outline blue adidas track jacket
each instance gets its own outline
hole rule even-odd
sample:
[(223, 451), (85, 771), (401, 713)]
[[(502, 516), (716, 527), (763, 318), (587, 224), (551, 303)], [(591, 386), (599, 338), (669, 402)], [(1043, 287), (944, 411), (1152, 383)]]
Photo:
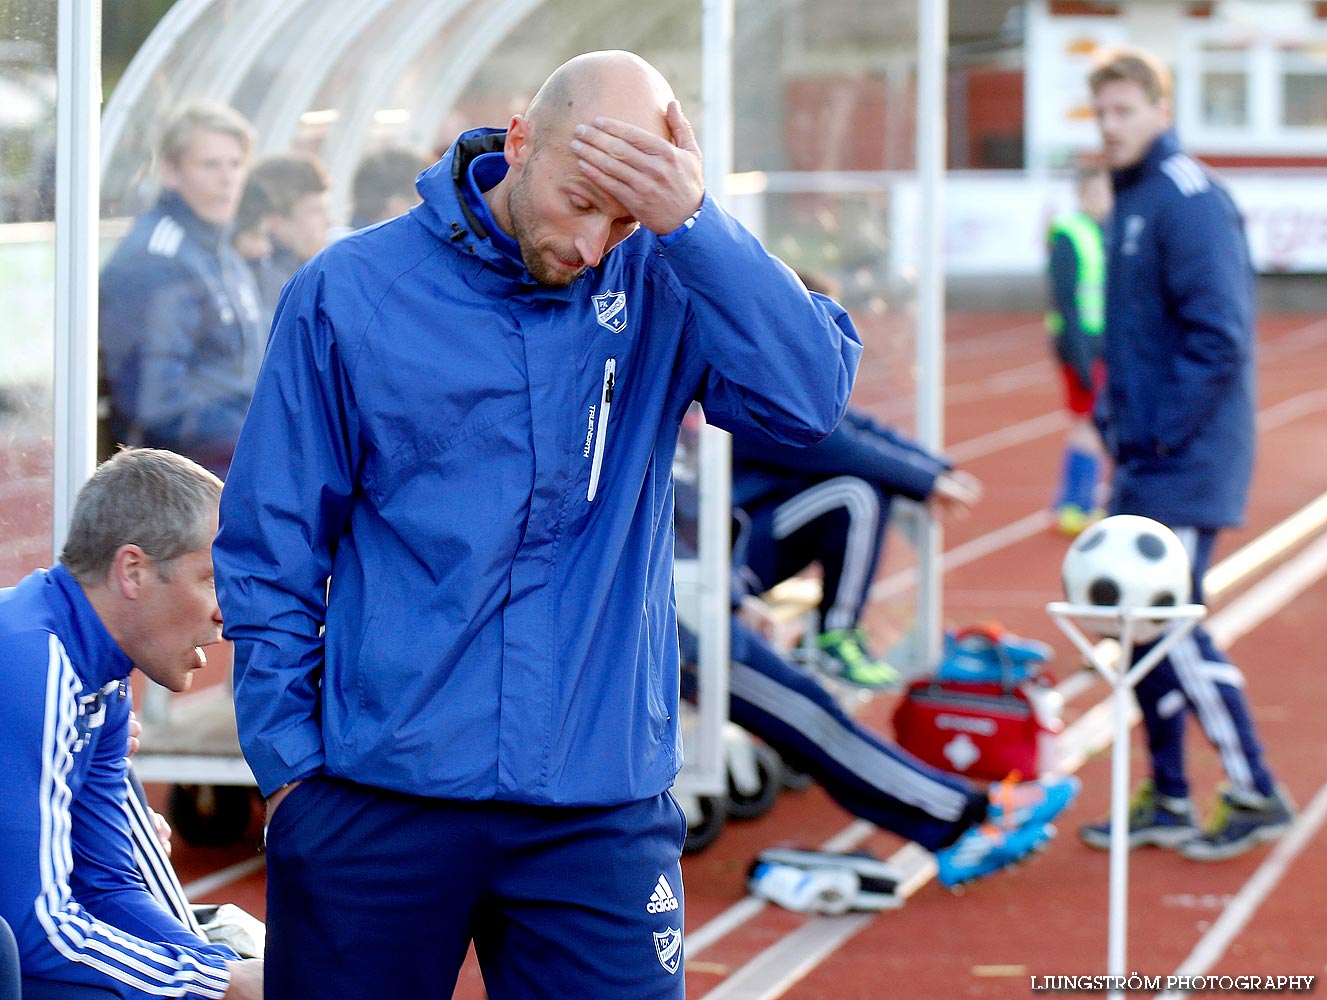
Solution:
[(405, 216), (343, 238), (309, 262), (288, 284), (223, 496), (215, 563), (226, 634), (236, 642), (236, 706), (243, 749), (263, 792), (320, 771), (370, 785), (426, 796), (550, 805), (612, 805), (655, 796), (670, 786), (680, 765), (671, 463), (686, 406), (699, 397), (711, 422), (785, 443), (815, 442), (830, 433), (845, 409), (861, 346), (847, 314), (828, 299), (812, 295), (708, 196), (691, 228), (668, 241), (639, 230), (568, 288), (540, 287), (517, 260), (484, 235), (458, 193), (475, 155), (501, 149), (501, 133), (476, 129), (418, 179), (423, 202)]
[(224, 478), (261, 362), (267, 333), (254, 274), (230, 244), (230, 228), (211, 225), (199, 218), (176, 192), (164, 191), (154, 207), (140, 215), (104, 267), (100, 279), (100, 344), (111, 395), (111, 429), (117, 441), (175, 450), (201, 463)]
[(224, 963), (239, 957), (228, 948), (205, 943), (153, 900), (136, 866), (125, 804), (129, 700), (126, 679), (133, 666), (106, 630), (78, 584), (62, 566), (28, 575), (17, 587), (0, 590), (0, 798), (0, 912), (16, 931), (23, 975), (50, 981), (94, 986), (123, 997), (224, 997), (230, 977)]
[(1107, 268), (1105, 356), (1108, 386), (1098, 400), (1098, 418), (1116, 466), (1112, 512), (1147, 515), (1171, 526), (1210, 528), (1238, 525), (1243, 520), (1255, 452), (1255, 334), (1253, 274), (1241, 219), (1228, 193), (1202, 166), (1182, 152), (1171, 130), (1158, 138), (1140, 164), (1114, 175), (1115, 204), (1106, 232)]

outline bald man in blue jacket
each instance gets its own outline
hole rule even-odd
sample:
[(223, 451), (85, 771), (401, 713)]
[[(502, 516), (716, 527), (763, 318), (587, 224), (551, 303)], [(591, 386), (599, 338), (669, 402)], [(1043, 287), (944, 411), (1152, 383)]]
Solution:
[(846, 312), (808, 290), (704, 191), (696, 138), (662, 75), (637, 55), (601, 51), (564, 64), (507, 128), (469, 131), (417, 181), (422, 203), (400, 218), (345, 236), (303, 267), (287, 286), (225, 490), (216, 552), (219, 596), (236, 650), (236, 707), (242, 748), (269, 803), (267, 997), (447, 997), (473, 940), (490, 997), (677, 998), (684, 993), (680, 856), (687, 823), (669, 791), (679, 767), (679, 656), (673, 588), (672, 460), (684, 412), (698, 398), (711, 421), (785, 443), (811, 443), (829, 434), (844, 411), (862, 348)]

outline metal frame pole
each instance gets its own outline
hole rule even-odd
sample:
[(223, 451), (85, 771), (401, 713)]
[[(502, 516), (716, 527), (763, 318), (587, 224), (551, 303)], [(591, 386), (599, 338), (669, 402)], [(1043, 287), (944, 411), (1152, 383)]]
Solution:
[(57, 101), (55, 242), (54, 423), (52, 538), (54, 559), (62, 550), (77, 493), (96, 465), (96, 419), (100, 105), (101, 101), (101, 0), (59, 0), (57, 16)]
[[(688, 750), (688, 766), (693, 772), (692, 788), (704, 794), (720, 795), (728, 791), (722, 736), (728, 713), (728, 669), (730, 652), (731, 442), (728, 433), (707, 424), (702, 427), (699, 444), (699, 647), (698, 656), (700, 725), (696, 753)], [(733, 0), (702, 0), (702, 78), (704, 167), (706, 188), (714, 199), (722, 202), (732, 163), (732, 49), (734, 30)]]
[[(946, 82), (949, 0), (918, 0), (917, 5), (917, 169), (920, 191), (917, 309), (917, 427), (919, 440), (928, 450), (939, 451), (943, 446), (944, 300), (945, 283), (943, 182), (946, 164)], [(941, 652), (942, 540), (940, 527), (934, 519), (926, 518), (918, 539), (917, 638), (923, 665), (937, 663)]]
[[(1115, 734), (1112, 749), (1107, 974), (1119, 982), (1127, 973), (1128, 848), (1131, 697), (1133, 690), (1179, 640), (1190, 633), (1206, 613), (1206, 606), (1190, 604), (1171, 608), (1126, 609), (1052, 602), (1045, 609), (1090, 664), (1112, 686)], [(1076, 620), (1114, 623), (1120, 627), (1119, 652), (1114, 666), (1105, 663)], [(1137, 663), (1132, 664), (1136, 626), (1143, 622), (1167, 621), (1167, 631)], [(1111, 990), (1108, 996), (1122, 1000), (1124, 991)]]

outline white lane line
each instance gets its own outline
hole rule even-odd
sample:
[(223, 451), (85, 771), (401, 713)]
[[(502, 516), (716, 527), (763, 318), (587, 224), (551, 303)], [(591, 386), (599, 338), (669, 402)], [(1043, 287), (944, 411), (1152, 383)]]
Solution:
[[(1229, 903), (1191, 953), (1174, 973), (1175, 977), (1203, 975), (1223, 956), (1226, 950), (1253, 917), (1259, 907), (1285, 876), (1291, 865), (1307, 846), (1327, 819), (1327, 784), (1323, 784), (1307, 807), (1297, 818), (1288, 834), (1276, 843), (1271, 853)], [(1189, 993), (1169, 991), (1157, 995), (1157, 1000), (1182, 1000)]]
[(763, 952), (705, 995), (708, 1000), (755, 1000), (780, 995), (814, 969), (829, 955), (869, 924), (875, 914), (853, 914), (835, 917), (822, 917), (809, 921), (780, 941), (778, 945)]
[(192, 901), (209, 894), (223, 887), (239, 880), (265, 867), (265, 855), (259, 855), (215, 871), (184, 886), (185, 897)]
[(1327, 320), (1319, 319), (1283, 334), (1270, 344), (1258, 347), (1258, 360), (1261, 365), (1317, 347), (1327, 339)]
[[(1327, 492), (1210, 570), (1205, 580), (1206, 592), (1214, 598), (1238, 580), (1296, 544), (1327, 522)], [(945, 573), (1049, 529), (1052, 523), (1050, 509), (1039, 509), (1018, 520), (954, 548), (942, 555), (941, 568)], [(1279, 426), (1327, 407), (1327, 390), (1315, 390), (1282, 402), (1265, 412), (1266, 422)], [(872, 585), (867, 601), (890, 600), (916, 586), (918, 572), (915, 566), (882, 577)], [(957, 446), (951, 452), (954, 458), (963, 453), (965, 462), (998, 449), (981, 450), (974, 447), (978, 441), (989, 440), (994, 446), (1006, 431), (999, 431)], [(1025, 434), (1045, 433), (1043, 426), (1053, 422), (1044, 417), (1014, 425), (1008, 443)]]
[(1257, 419), (1257, 429), (1260, 433), (1273, 430), (1327, 407), (1327, 389), (1317, 389), (1305, 392), (1268, 407), (1259, 413)]
[(1238, 583), (1245, 580), (1259, 568), (1298, 545), (1321, 529), (1327, 522), (1327, 491), (1295, 513), (1248, 543), (1208, 571), (1203, 580), (1204, 595), (1212, 601)]
[(946, 452), (956, 465), (962, 465), (1010, 447), (1022, 444), (1053, 433), (1062, 432), (1069, 424), (1069, 418), (1066, 412), (1058, 411), (1009, 425), (954, 445)]
[[(705, 997), (710, 1000), (775, 1000), (877, 915), (861, 914), (851, 926), (844, 924), (846, 917), (812, 917), (795, 932), (777, 941)], [(1327, 573), (1327, 537), (1322, 538), (1251, 590), (1234, 601), (1211, 619), (1208, 628), (1223, 646), (1235, 642)], [(1087, 757), (1109, 745), (1113, 736), (1112, 699), (1108, 697), (1083, 714), (1061, 734), (1061, 769), (1069, 773), (1081, 766)], [(931, 854), (910, 842), (886, 861), (910, 873), (898, 894), (908, 897), (933, 878), (936, 866)], [(817, 931), (809, 929), (818, 924), (832, 925)], [(1133, 723), (1139, 718), (1136, 707), (1131, 712)], [(734, 993), (724, 990), (732, 982)]]
[[(959, 466), (1004, 450), (1064, 431), (1069, 422), (1068, 414), (1061, 410), (1028, 419), (955, 444), (945, 452)], [(1257, 425), (1261, 434), (1327, 409), (1327, 389), (1315, 389), (1303, 393), (1266, 408), (1258, 414)], [(993, 378), (970, 388), (974, 392), (1004, 393), (1021, 387), (1030, 380), (1030, 372), (1019, 370), (999, 380)]]
[[(1008, 369), (967, 382), (957, 383), (945, 387), (945, 406), (991, 401), (995, 397), (1019, 392), (1031, 386), (1044, 386), (1053, 371), (1048, 361), (1039, 360), (1014, 368)], [(913, 415), (915, 411), (915, 394), (895, 395), (882, 405), (872, 408), (875, 413), (887, 421), (897, 421)]]
[[(969, 403), (1019, 391), (1029, 386), (1045, 384), (1054, 373), (1053, 361), (1045, 358), (967, 382), (956, 383), (946, 387), (946, 402), (952, 404)], [(1327, 337), (1327, 320), (1319, 320), (1283, 335), (1271, 344), (1261, 349), (1260, 364), (1288, 358), (1319, 347)], [(1259, 416), (1259, 431), (1269, 430), (1322, 407), (1324, 402), (1314, 399), (1326, 390), (1314, 390), (1271, 407)], [(893, 394), (887, 401), (873, 409), (882, 419), (897, 421), (913, 416), (915, 412), (915, 394)], [(1063, 410), (1048, 415), (1067, 420)], [(946, 355), (952, 360), (956, 354), (951, 346)], [(953, 448), (966, 447), (967, 441)]]
[(747, 896), (706, 923), (685, 935), (685, 959), (689, 962), (710, 946), (760, 914), (768, 905), (764, 899), (753, 896)]
[(1288, 602), (1327, 573), (1327, 536), (1322, 536), (1270, 576), (1253, 587), (1214, 618), (1208, 629), (1219, 646), (1228, 647), (1276, 612)]
[(1011, 327), (1000, 327), (989, 333), (967, 333), (960, 338), (946, 344), (945, 353), (947, 362), (987, 358), (1013, 350), (1022, 353), (1026, 348), (1030, 337), (1036, 337), (1040, 345), (1045, 334), (1044, 320), (1022, 321)]
[[(947, 551), (941, 558), (942, 572), (948, 572), (1048, 530), (1052, 522), (1050, 509), (1039, 509), (1020, 519)], [(869, 593), (868, 601), (885, 600), (902, 594), (915, 586), (917, 575), (915, 566), (890, 574), (873, 584)]]

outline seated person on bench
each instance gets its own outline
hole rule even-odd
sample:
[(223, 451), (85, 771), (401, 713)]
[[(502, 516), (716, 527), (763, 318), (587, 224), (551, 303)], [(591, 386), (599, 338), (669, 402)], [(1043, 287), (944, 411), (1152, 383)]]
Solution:
[(220, 639), (220, 618), (212, 582), (211, 543), (216, 530), (221, 481), (200, 466), (171, 452), (129, 448), (100, 466), (79, 494), (59, 566), (34, 572), (13, 588), (0, 591), (0, 729), (0, 852), (6, 872), (0, 883), (0, 915), (12, 926), (18, 943), (25, 1000), (170, 997), (258, 1000), (262, 994), (262, 961), (244, 961), (231, 949), (204, 941), (154, 899), (135, 863), (125, 756), (130, 745), (128, 676), (135, 667), (170, 690), (183, 691), (205, 660), (200, 647)]
[[(854, 815), (915, 842), (937, 855), (940, 880), (947, 886), (957, 886), (1018, 862), (1046, 844), (1055, 834), (1050, 822), (1072, 802), (1080, 786), (1073, 776), (1048, 776), (1037, 782), (994, 785), (988, 793), (960, 777), (933, 768), (854, 720), (810, 673), (789, 662), (736, 614), (743, 588), (734, 583), (730, 624), (729, 719), (769, 745), (791, 768), (815, 778), (838, 803)], [(698, 503), (694, 485), (680, 477), (675, 483), (676, 557), (695, 558)], [(683, 696), (694, 701), (696, 692), (697, 636), (680, 624)], [(734, 561), (735, 578), (739, 575), (740, 550)]]
[[(939, 879), (952, 888), (1021, 861), (1045, 845), (1055, 834), (1049, 823), (1073, 801), (1080, 784), (1074, 776), (1047, 776), (1036, 782), (994, 785), (986, 793), (964, 779), (930, 767), (851, 718), (814, 677), (792, 665), (734, 614), (731, 618), (730, 720), (770, 745), (789, 766), (816, 779), (831, 797), (852, 814), (916, 843), (937, 855)], [(680, 632), (683, 661), (683, 695), (693, 699), (695, 690), (696, 636), (683, 627)]]

